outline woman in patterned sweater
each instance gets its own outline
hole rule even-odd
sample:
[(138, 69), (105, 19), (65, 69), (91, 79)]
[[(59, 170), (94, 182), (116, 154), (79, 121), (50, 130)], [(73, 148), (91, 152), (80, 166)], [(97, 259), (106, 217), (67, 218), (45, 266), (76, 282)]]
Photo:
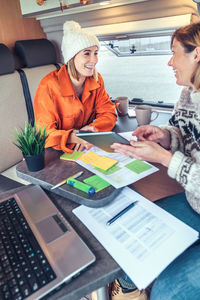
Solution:
[[(184, 86), (180, 99), (176, 105), (168, 126), (157, 127), (152, 125), (142, 126), (136, 129), (133, 135), (138, 137), (138, 142), (131, 141), (131, 146), (116, 144), (111, 145), (115, 151), (138, 159), (161, 163), (168, 168), (168, 175), (178, 181), (185, 188), (185, 193), (180, 194), (157, 201), (156, 203), (198, 231), (200, 231), (200, 125), (200, 21), (181, 28), (175, 31), (172, 37), (171, 44), (173, 55), (168, 63), (169, 66), (173, 68), (175, 75), (177, 84)], [(155, 282), (152, 289), (150, 297), (151, 300), (173, 300), (177, 299), (192, 300), (200, 300), (200, 244), (196, 243), (175, 260), (158, 278)]]

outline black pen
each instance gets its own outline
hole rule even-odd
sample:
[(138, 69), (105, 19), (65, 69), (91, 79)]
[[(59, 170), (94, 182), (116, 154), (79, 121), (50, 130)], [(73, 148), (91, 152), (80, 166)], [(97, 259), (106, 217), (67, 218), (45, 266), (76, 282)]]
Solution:
[(130, 204), (116, 215), (114, 217), (107, 221), (106, 225), (110, 225), (114, 222), (120, 217), (123, 215), (133, 207), (135, 206), (135, 204), (139, 201), (136, 201)]

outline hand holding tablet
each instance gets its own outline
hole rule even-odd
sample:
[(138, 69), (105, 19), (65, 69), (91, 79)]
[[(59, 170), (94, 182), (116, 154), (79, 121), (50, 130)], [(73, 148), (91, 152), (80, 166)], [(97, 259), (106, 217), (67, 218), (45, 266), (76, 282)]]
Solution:
[(129, 141), (118, 134), (114, 132), (110, 131), (108, 132), (88, 132), (84, 133), (82, 132), (76, 133), (76, 136), (108, 152), (114, 152), (114, 150), (110, 148), (110, 144), (111, 145), (114, 143), (118, 143), (125, 144), (129, 145)]

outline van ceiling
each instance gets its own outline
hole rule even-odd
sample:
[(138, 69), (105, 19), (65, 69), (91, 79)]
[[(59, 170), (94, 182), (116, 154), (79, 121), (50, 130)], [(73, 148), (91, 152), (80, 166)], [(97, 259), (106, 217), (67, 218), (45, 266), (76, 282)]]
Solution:
[(170, 35), (176, 28), (187, 25), (191, 23), (191, 14), (184, 15), (174, 16), (159, 18), (151, 19), (139, 21), (126, 22), (122, 23), (105, 25), (99, 26), (89, 27), (85, 29), (89, 30), (92, 33), (96, 35), (101, 40), (114, 40), (125, 39), (149, 36), (153, 36)]
[(37, 18), (40, 20), (43, 27), (54, 25), (61, 26), (67, 20), (73, 20), (78, 22), (84, 27), (90, 27), (104, 25), (144, 20), (173, 16), (180, 15), (190, 14), (197, 18), (198, 14), (197, 9), (197, 5), (191, 0), (152, 0), (146, 0), (148, 1), (131, 4), (118, 6), (119, 7), (106, 8), (98, 9), (100, 10), (67, 15), (60, 13), (59, 16), (53, 17)]
[[(150, 24), (154, 25), (153, 19), (166, 18), (164, 17), (180, 16), (189, 14), (192, 18), (192, 20), (199, 19), (197, 9), (197, 5), (191, 0), (148, 0), (143, 2), (128, 4), (110, 8), (103, 8), (96, 11), (91, 11), (75, 14), (70, 14), (66, 15), (61, 13), (59, 16), (53, 17), (38, 18), (40, 21), (42, 27), (48, 38), (55, 43), (58, 53), (60, 52), (60, 46), (62, 38), (63, 32), (63, 23), (67, 20), (73, 20), (80, 23), (81, 27), (93, 27), (106, 25), (119, 24), (122, 28), (124, 23), (140, 21), (144, 21), (144, 24)], [(104, 39), (101, 34), (99, 35), (102, 40)], [(58, 54), (58, 57), (62, 57), (62, 54)], [(153, 20), (148, 23), (147, 20)], [(178, 23), (175, 27), (179, 27)], [(136, 33), (133, 29), (132, 33)], [(142, 33), (140, 30), (140, 34), (142, 37)], [(182, 24), (180, 22), (180, 27)]]
[[(28, 17), (34, 16), (37, 17), (42, 17), (40, 18), (47, 17), (58, 16), (62, 13), (64, 15), (74, 14), (101, 9), (104, 5), (105, 8), (106, 6), (110, 8), (112, 7), (124, 5), (141, 2), (150, 1), (148, 0), (106, 0), (108, 1), (100, 0), (89, 0), (87, 1), (89, 2), (84, 5), (80, 3), (80, 0), (51, 0), (45, 1), (42, 5), (38, 5), (36, 1), (30, 0), (20, 0), (20, 4), (22, 13), (23, 16)], [(62, 7), (61, 5), (62, 2)]]

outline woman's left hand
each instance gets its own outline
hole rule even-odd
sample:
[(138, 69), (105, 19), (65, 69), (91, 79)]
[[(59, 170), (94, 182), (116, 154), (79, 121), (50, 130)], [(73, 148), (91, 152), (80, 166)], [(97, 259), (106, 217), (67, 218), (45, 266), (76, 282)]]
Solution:
[(72, 131), (69, 136), (68, 139), (68, 144), (75, 144), (75, 147), (74, 145), (73, 150), (78, 151), (83, 151), (84, 149), (88, 149), (87, 150), (91, 148), (92, 146), (91, 144), (80, 138), (76, 136), (76, 133)]
[[(78, 136), (75, 136), (76, 142), (75, 140), (76, 145), (74, 146), (73, 150), (78, 151), (83, 151), (85, 149), (89, 150), (92, 146), (93, 145), (89, 143), (82, 139), (77, 137)], [(99, 131), (93, 126), (85, 125), (87, 126), (82, 127), (80, 130), (84, 131), (97, 132)], [(74, 134), (73, 132), (71, 135)]]
[(157, 143), (149, 141), (141, 141), (137, 142), (133, 141), (130, 141), (130, 145), (127, 145), (115, 143), (110, 147), (116, 152), (135, 158), (135, 159), (144, 160), (151, 162), (155, 162), (160, 163), (167, 167), (168, 167), (172, 156), (172, 153), (159, 145)]
[(85, 131), (94, 132), (98, 132), (98, 130), (93, 126), (87, 125), (83, 127), (79, 130)]

